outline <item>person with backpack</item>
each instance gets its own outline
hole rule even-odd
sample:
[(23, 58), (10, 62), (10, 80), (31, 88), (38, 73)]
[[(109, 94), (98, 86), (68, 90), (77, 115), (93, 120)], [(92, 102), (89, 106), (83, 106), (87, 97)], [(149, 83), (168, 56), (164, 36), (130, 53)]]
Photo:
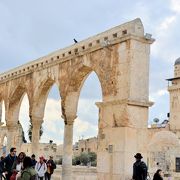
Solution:
[(55, 168), (56, 170), (56, 165), (53, 160), (53, 158), (54, 157), (50, 156), (48, 161), (46, 162), (47, 166), (47, 172), (45, 174), (45, 180), (51, 180), (51, 175), (53, 174), (54, 170)]
[(13, 146), (10, 150), (10, 154), (9, 154), (0, 162), (2, 169), (6, 176), (6, 179), (9, 180), (10, 180), (10, 178), (12, 174), (12, 168), (13, 164), (17, 157), (16, 156), (16, 148), (14, 147)]
[(47, 166), (45, 162), (43, 161), (45, 160), (43, 156), (42, 156), (40, 157), (39, 158), (39, 162), (36, 163), (35, 168), (36, 171), (38, 175), (38, 179), (40, 180), (44, 180), (46, 171), (47, 171)]
[(158, 169), (154, 175), (153, 180), (163, 180), (163, 173), (161, 169)]
[(132, 179), (135, 180), (146, 180), (147, 178), (147, 168), (146, 164), (142, 161), (140, 160), (143, 158), (141, 154), (142, 153), (138, 153), (134, 156), (136, 159), (136, 161), (133, 165), (133, 175)]
[(18, 180), (38, 180), (37, 177), (37, 172), (35, 170), (32, 166), (31, 159), (30, 157), (26, 156), (24, 159), (23, 164), (24, 169), (21, 173), (21, 176), (16, 179)]

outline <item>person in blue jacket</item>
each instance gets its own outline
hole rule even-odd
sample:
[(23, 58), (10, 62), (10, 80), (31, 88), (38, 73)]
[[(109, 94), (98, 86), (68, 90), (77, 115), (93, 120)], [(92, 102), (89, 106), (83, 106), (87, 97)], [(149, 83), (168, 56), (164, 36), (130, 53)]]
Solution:
[(0, 162), (0, 166), (1, 166), (3, 172), (5, 172), (6, 178), (8, 180), (10, 180), (10, 178), (12, 174), (12, 168), (13, 164), (17, 157), (16, 154), (16, 149), (17, 148), (13, 147), (10, 149), (10, 153)]

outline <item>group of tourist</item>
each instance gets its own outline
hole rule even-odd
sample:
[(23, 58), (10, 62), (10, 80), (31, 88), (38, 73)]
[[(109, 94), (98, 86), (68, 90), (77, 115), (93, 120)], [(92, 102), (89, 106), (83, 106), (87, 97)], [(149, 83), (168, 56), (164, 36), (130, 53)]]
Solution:
[[(139, 153), (137, 153), (134, 157), (136, 158), (136, 162), (133, 165), (133, 175), (132, 179), (135, 180), (147, 180), (149, 178), (150, 180), (150, 177), (147, 176), (149, 176), (148, 171), (146, 164), (142, 161), (140, 160), (143, 158), (141, 154)], [(158, 169), (155, 173), (153, 177), (153, 180), (163, 180), (163, 171), (160, 169)]]
[[(52, 155), (51, 157), (50, 155), (49, 160), (44, 160), (46, 159), (42, 156), (39, 157), (39, 161), (37, 163), (34, 153), (31, 157), (27, 156), (26, 156), (24, 152), (20, 152), (18, 156), (16, 156), (16, 147), (15, 149), (14, 147), (10, 149), (10, 153), (5, 157), (1, 157), (0, 164), (0, 180), (2, 180), (2, 177), (4, 173), (6, 179), (9, 180), (50, 180), (53, 173), (56, 168), (56, 164), (54, 163)], [(140, 160), (143, 158), (141, 154), (137, 153), (134, 157), (136, 158), (136, 162), (133, 165), (133, 175), (132, 179), (135, 180), (147, 180), (148, 174), (147, 168), (146, 164), (142, 161)], [(154, 180), (163, 180), (163, 173), (161, 169), (158, 169), (156, 173), (154, 174), (153, 179)]]
[(43, 156), (39, 157), (39, 161), (36, 161), (34, 153), (31, 157), (25, 155), (25, 153), (24, 152), (20, 152), (18, 156), (16, 156), (16, 147), (15, 149), (14, 147), (10, 149), (10, 153), (5, 157), (1, 157), (0, 166), (0, 180), (1, 180), (4, 175), (7, 180), (50, 180), (51, 178), (51, 176), (56, 168), (56, 164), (54, 163), (53, 158), (51, 155), (49, 158), (49, 160), (45, 160), (45, 159)]

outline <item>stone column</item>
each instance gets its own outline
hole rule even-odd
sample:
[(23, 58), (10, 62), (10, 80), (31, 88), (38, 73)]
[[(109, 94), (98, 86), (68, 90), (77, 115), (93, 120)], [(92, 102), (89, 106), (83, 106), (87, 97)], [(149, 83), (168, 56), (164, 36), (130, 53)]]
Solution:
[(63, 155), (62, 172), (62, 180), (72, 180), (72, 158), (73, 150), (72, 152), (73, 144), (73, 128), (74, 118), (75, 120), (76, 116), (71, 116), (67, 117), (66, 115), (64, 130), (64, 136), (63, 151)]
[(17, 149), (16, 144), (16, 135), (17, 127), (17, 123), (13, 121), (8, 121), (7, 124), (7, 132), (8, 130), (7, 137), (7, 144), (6, 151), (8, 154), (11, 147), (16, 147)]
[(36, 159), (37, 158), (39, 154), (38, 155), (39, 151), (39, 146), (40, 132), (40, 128), (43, 121), (42, 118), (32, 117), (32, 127), (33, 125), (32, 132), (32, 141), (31, 146), (32, 150), (32, 154), (35, 154), (36, 155)]

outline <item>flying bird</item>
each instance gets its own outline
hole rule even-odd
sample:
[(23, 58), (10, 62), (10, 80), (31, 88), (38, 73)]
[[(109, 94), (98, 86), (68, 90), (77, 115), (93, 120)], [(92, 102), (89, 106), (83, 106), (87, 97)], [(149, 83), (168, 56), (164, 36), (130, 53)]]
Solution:
[(77, 43), (79, 42), (75, 39), (73, 39), (75, 43)]

